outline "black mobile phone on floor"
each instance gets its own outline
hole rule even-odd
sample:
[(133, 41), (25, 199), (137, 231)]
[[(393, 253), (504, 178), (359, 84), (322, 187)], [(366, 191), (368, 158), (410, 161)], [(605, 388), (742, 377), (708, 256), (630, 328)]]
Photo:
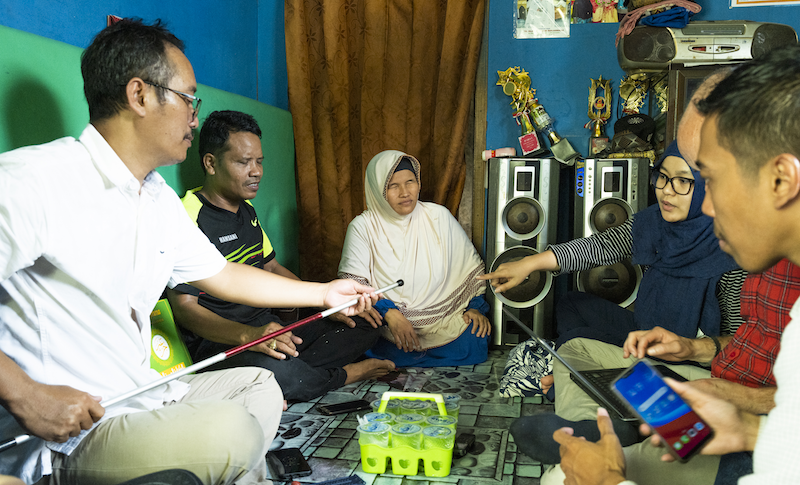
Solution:
[(465, 456), (473, 449), (476, 438), (474, 434), (466, 432), (462, 432), (456, 437), (455, 441), (453, 451), (455, 457), (460, 458)]
[(624, 371), (612, 384), (612, 389), (629, 404), (635, 413), (659, 435), (671, 454), (681, 462), (685, 462), (699, 451), (713, 436), (713, 431), (703, 419), (667, 385), (660, 373), (650, 364), (645, 361), (640, 361)]
[(357, 400), (334, 404), (320, 404), (316, 406), (320, 412), (326, 415), (333, 415), (371, 409), (370, 402), (362, 399), (363, 400)]
[(271, 451), (267, 454), (267, 462), (274, 476), (281, 480), (289, 480), (310, 475), (312, 471), (299, 448), (288, 448)]

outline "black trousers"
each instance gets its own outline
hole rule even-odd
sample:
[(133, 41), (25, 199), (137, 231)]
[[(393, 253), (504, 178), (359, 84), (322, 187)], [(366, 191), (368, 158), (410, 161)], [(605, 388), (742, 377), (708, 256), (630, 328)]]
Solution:
[[(359, 317), (351, 317), (356, 323), (356, 328), (351, 328), (342, 323), (324, 319), (308, 323), (297, 328), (293, 333), (303, 339), (303, 343), (298, 346), (299, 357), (287, 356), (286, 360), (279, 360), (259, 352), (246, 351), (206, 368), (206, 371), (236, 367), (251, 366), (264, 368), (273, 372), (284, 393), (284, 398), (291, 401), (309, 401), (344, 385), (347, 375), (344, 366), (357, 360), (370, 348), (375, 344), (380, 336), (378, 329), (373, 328), (367, 321)], [(229, 349), (231, 346), (204, 341), (200, 346), (193, 358), (198, 361)]]
[(193, 473), (182, 469), (172, 469), (153, 473), (148, 475), (127, 481), (118, 485), (202, 485), (202, 481)]
[(625, 309), (614, 303), (594, 295), (581, 292), (569, 292), (559, 300), (556, 310), (556, 330), (557, 334), (556, 347), (559, 347), (569, 340), (576, 338), (588, 338), (619, 346), (623, 344), (629, 332), (637, 330), (633, 312)]

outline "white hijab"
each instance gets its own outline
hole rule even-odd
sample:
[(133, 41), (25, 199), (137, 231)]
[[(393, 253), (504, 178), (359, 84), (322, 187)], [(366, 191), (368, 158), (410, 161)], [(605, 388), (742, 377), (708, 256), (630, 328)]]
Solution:
[[(474, 279), (484, 272), (484, 265), (471, 242), (456, 220), (445, 207), (432, 203), (418, 201), (413, 211), (407, 215), (400, 215), (391, 207), (386, 198), (388, 183), (404, 156), (410, 160), (421, 186), (419, 161), (400, 151), (382, 151), (371, 160), (366, 170), (365, 183), (367, 210), (353, 220), (349, 225), (339, 268), (339, 277), (359, 280), (379, 289), (402, 278), (404, 286), (392, 290), (387, 296), (413, 325), (424, 349), (441, 346), (457, 338), (469, 326), (463, 320), (462, 315), (471, 299), (485, 292), (485, 282)], [(392, 334), (384, 326), (384, 336), (393, 342)]]

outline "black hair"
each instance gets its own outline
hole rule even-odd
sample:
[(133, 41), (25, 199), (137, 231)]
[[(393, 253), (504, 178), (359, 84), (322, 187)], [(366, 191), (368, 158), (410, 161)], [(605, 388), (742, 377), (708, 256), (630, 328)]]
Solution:
[(706, 98), (697, 102), (697, 109), (705, 116), (716, 116), (718, 143), (733, 155), (745, 174), (753, 175), (769, 160), (782, 153), (789, 153), (800, 157), (800, 46), (794, 45), (773, 50), (761, 58), (739, 65), (712, 90)]
[[(84, 82), (84, 92), (89, 108), (90, 122), (109, 118), (117, 114), (127, 106), (126, 86), (130, 80), (135, 77), (166, 87), (174, 74), (174, 68), (167, 56), (167, 44), (184, 51), (184, 43), (167, 30), (161, 20), (157, 20), (151, 25), (144, 24), (140, 18), (122, 20), (109, 26), (98, 33), (81, 57), (81, 70)], [(158, 100), (163, 101), (165, 94), (159, 89)]]
[(215, 111), (209, 114), (205, 120), (200, 131), (198, 146), (201, 166), (205, 173), (205, 167), (203, 163), (203, 157), (209, 153), (218, 158), (228, 149), (227, 144), (230, 134), (240, 132), (249, 132), (261, 138), (262, 132), (254, 117), (248, 114), (237, 111), (225, 110), (223, 111)]

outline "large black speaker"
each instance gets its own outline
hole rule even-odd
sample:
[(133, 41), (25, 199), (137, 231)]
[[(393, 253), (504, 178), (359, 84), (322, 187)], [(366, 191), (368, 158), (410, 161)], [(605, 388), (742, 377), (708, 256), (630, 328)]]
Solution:
[[(492, 158), (488, 163), (487, 219), (486, 232), (486, 262), (491, 272), (501, 264), (517, 260), (544, 250), (548, 245), (555, 242), (557, 226), (558, 192), (560, 163), (554, 159)], [(493, 323), (492, 341), (493, 345), (513, 345), (528, 338), (505, 315), (502, 310), (505, 306), (540, 335), (549, 336), (552, 332), (553, 278), (550, 272), (535, 272), (522, 284), (502, 294), (487, 293), (487, 298), (492, 308), (491, 319)]]
[[(650, 163), (649, 159), (639, 158), (630, 159), (587, 159), (576, 162), (575, 219), (575, 238), (583, 237), (621, 225), (635, 213), (647, 207), (648, 203)], [(574, 276), (574, 285), (575, 289), (599, 296), (625, 307), (630, 306), (635, 300), (642, 274), (641, 268), (628, 259), (613, 265), (601, 266), (589, 270), (577, 272)]]

